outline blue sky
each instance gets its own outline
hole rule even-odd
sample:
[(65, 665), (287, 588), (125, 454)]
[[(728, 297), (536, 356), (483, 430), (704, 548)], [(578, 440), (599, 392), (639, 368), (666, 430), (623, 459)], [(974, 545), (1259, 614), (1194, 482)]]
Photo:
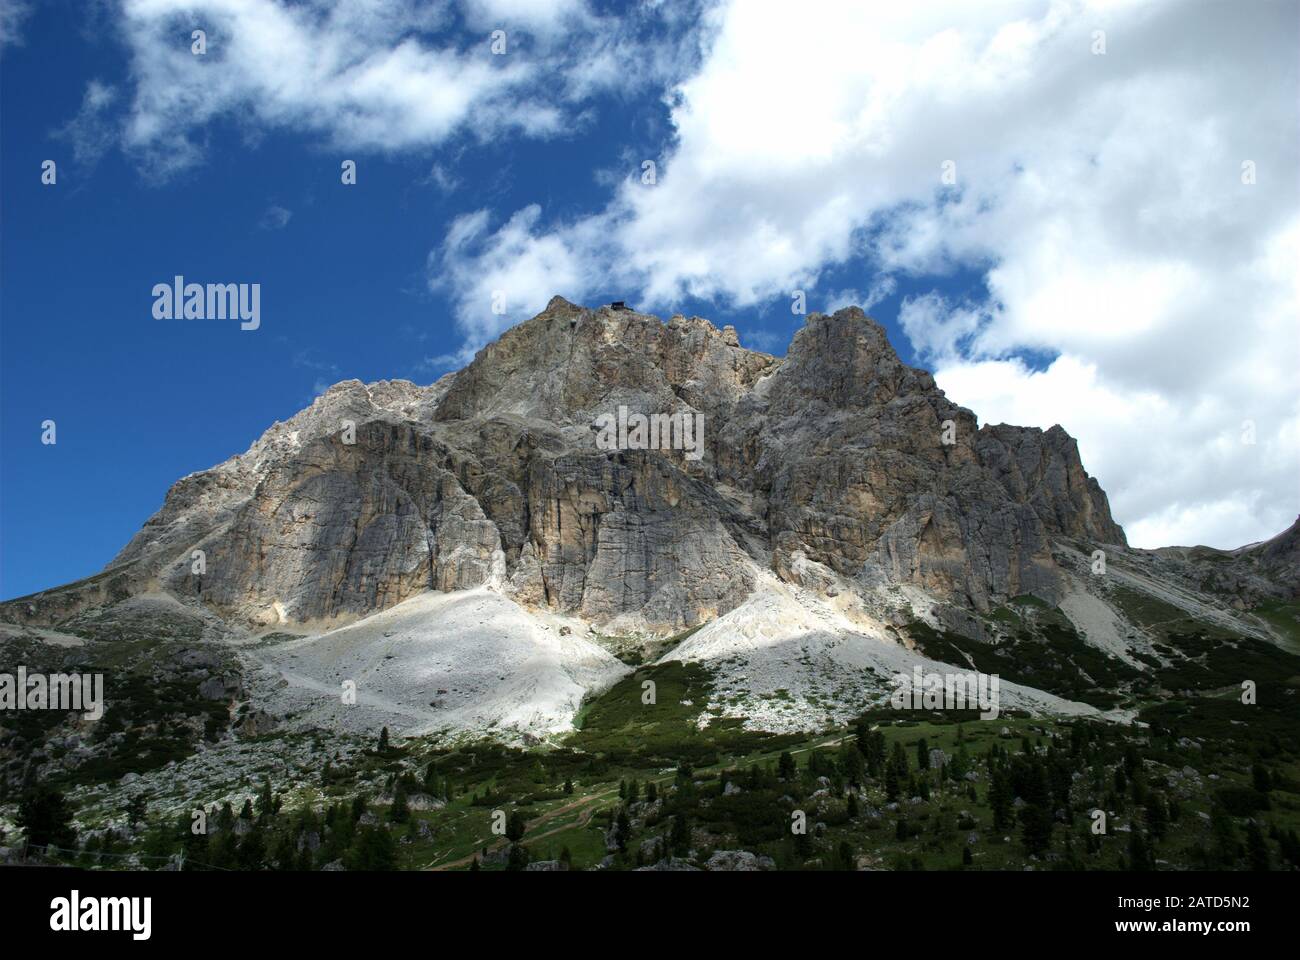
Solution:
[[(812, 4), (794, 25), (730, 4), (689, 5), (556, 3), (544, 16), (505, 0), (444, 4), (378, 3), (366, 15), (329, 17), (309, 3), (288, 18), (269, 0), (215, 0), (167, 13), (129, 2), (4, 4), (0, 26), (0, 599), (96, 573), (159, 506), (171, 482), (244, 450), (267, 426), (304, 408), (325, 386), (346, 378), (431, 381), (556, 292), (588, 305), (620, 298), (663, 316), (679, 311), (737, 325), (744, 343), (780, 354), (802, 319), (790, 313), (790, 290), (806, 289), (810, 311), (868, 299), (904, 360), (934, 370), (953, 397), (987, 420), (1066, 425), (1111, 494), (1121, 521), (1160, 542), (1194, 539), (1227, 547), (1280, 529), (1292, 456), (1278, 451), (1295, 428), (1296, 406), (1274, 386), (1226, 395), (1227, 419), (1190, 425), (1159, 466), (1183, 486), (1150, 488), (1151, 467), (1113, 453), (1134, 446), (1123, 398), (1155, 417), (1181, 403), (1175, 377), (1135, 383), (1126, 365), (1200, 321), (1167, 308), (1167, 261), (1195, 266), (1218, 235), (1192, 227), (1194, 243), (1170, 239), (1150, 272), (1106, 273), (1109, 263), (1150, 239), (1075, 219), (1062, 205), (1118, 186), (1079, 175), (1044, 199), (1036, 174), (1087, 155), (1104, 174), (1164, 145), (1137, 140), (1141, 114), (1059, 145), (1038, 128), (957, 132), (925, 99), (934, 79), (918, 76), (878, 114), (839, 104), (845, 89), (873, 104), (882, 81), (815, 48), (849, 13)], [(1151, 337), (1123, 317), (1114, 336), (1088, 339), (1041, 305), (1072, 302), (1068, 291), (1035, 288), (1038, 225), (1057, 217), (1080, 232), (1062, 243), (1064, 265), (1167, 317)], [(260, 282), (262, 326), (242, 332), (236, 322), (154, 320), (151, 288), (179, 274), (198, 282)], [(896, 57), (955, 28), (969, 41), (952, 58), (1003, 51), (1006, 24), (963, 15), (953, 23), (847, 23), (849, 41), (896, 30)], [(1259, 418), (1269, 463), (1223, 461), (1213, 482), (1190, 480), (1193, 441), (1212, 449), (1237, 427), (1240, 409)], [(1080, 99), (1067, 76), (1053, 95), (1009, 85), (950, 109), (986, 126), (1000, 103), (1048, 117)], [(1032, 66), (1072, 39), (1042, 3), (1018, 10), (1032, 34), (1020, 56)], [(1294, 185), (1270, 197), (1268, 232), (1294, 231)], [(1231, 69), (1249, 69), (1247, 51), (1277, 27), (1267, 22), (1222, 54)], [(939, 182), (940, 161), (951, 154), (976, 175), (951, 188)], [(483, 294), (498, 285), (508, 290), (509, 316), (492, 317)], [(746, 57), (768, 49), (760, 29), (793, 52), (753, 66)], [(210, 31), (206, 60), (189, 53), (191, 27)], [(1111, 82), (1152, 89), (1139, 64)], [(642, 157), (657, 161), (659, 184), (640, 183)], [(341, 160), (357, 160), (357, 185), (340, 184)], [(505, 56), (490, 52), (492, 28), (508, 34)], [(57, 161), (58, 184), (41, 184), (42, 161)], [(41, 422), (57, 421), (57, 444), (41, 444)], [(1282, 141), (1248, 147), (1290, 160)], [(750, 96), (773, 73), (781, 85)], [(1176, 78), (1179, 63), (1148, 68)], [(1226, 178), (1237, 193), (1235, 152)], [(924, 156), (894, 156), (905, 142)], [(1155, 197), (1157, 213), (1181, 197)], [(1098, 21), (1080, 15), (1078, 37)]]

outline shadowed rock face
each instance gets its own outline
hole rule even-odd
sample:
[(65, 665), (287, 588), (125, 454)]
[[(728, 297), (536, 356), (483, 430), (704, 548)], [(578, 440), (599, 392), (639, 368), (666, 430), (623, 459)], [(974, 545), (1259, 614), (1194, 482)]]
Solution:
[[(978, 429), (974, 414), (947, 400), (928, 373), (902, 365), (880, 326), (855, 308), (809, 317), (783, 360), (740, 347), (733, 330), (677, 315), (667, 322), (631, 311), (587, 310), (556, 297), (543, 312), (484, 348), (467, 368), (424, 388), (406, 382), (340, 383), (286, 423), (274, 425), (248, 452), (176, 483), (160, 509), (108, 568), (116, 594), (158, 589), (196, 598), (227, 619), (263, 624), (341, 619), (384, 608), (431, 587), (450, 591), (494, 581), (522, 602), (574, 613), (612, 629), (680, 630), (727, 612), (749, 595), (761, 567), (787, 577), (814, 560), (862, 593), (894, 583), (914, 583), (955, 604), (983, 608), (994, 598), (1032, 592), (1053, 601), (1060, 587), (1050, 542), (1125, 543), (1099, 485), (1084, 472), (1075, 443), (1059, 426), (1046, 431), (1002, 425)], [(681, 450), (599, 449), (596, 420), (622, 407), (644, 414), (703, 413), (704, 456), (692, 461)], [(64, 592), (52, 591), (9, 604), (8, 615), (57, 621), (79, 605)], [(92, 599), (108, 589), (94, 577), (77, 589)]]

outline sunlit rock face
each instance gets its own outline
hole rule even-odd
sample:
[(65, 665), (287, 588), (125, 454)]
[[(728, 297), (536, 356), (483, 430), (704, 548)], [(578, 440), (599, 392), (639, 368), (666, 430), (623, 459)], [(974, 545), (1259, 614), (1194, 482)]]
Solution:
[[(902, 364), (881, 327), (855, 308), (810, 316), (782, 359), (740, 347), (735, 330), (676, 315), (667, 321), (627, 309), (585, 309), (557, 297), (540, 313), (483, 348), (468, 367), (424, 388), (404, 381), (337, 384), (289, 421), (273, 425), (247, 452), (176, 483), (161, 507), (103, 574), (70, 588), (16, 601), (15, 616), (58, 620), (104, 598), (160, 589), (199, 602), (228, 621), (259, 625), (334, 621), (384, 609), (423, 591), (493, 586), (524, 605), (572, 614), (612, 630), (678, 631), (720, 616), (743, 602), (764, 570), (790, 581), (818, 572), (823, 588), (869, 595), (891, 585), (911, 584), (956, 607), (985, 609), (997, 599), (1028, 593), (1055, 601), (1062, 587), (1051, 544), (1062, 537), (1088, 547), (1125, 543), (1100, 487), (1083, 469), (1075, 443), (1064, 430), (978, 425), (974, 414), (948, 400), (928, 373)], [(688, 450), (677, 431), (635, 429), (636, 422), (685, 416), (703, 427)], [(621, 411), (626, 423), (613, 447), (600, 429)]]

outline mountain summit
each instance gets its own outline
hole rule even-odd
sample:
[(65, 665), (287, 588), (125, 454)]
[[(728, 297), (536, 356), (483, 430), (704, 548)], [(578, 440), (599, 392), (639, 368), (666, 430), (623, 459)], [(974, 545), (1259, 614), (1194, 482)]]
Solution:
[[(659, 318), (622, 309), (583, 309), (556, 296), (542, 312), (481, 350), (469, 366), (425, 388), (404, 381), (337, 384), (287, 423), (276, 423), (244, 454), (176, 483), (163, 506), (84, 593), (91, 601), (159, 586), (178, 597), (196, 599), (225, 619), (252, 624), (324, 622), (380, 610), (426, 589), (453, 590), (495, 581), (519, 600), (622, 629), (673, 631), (693, 626), (733, 609), (752, 591), (756, 569), (795, 578), (796, 557), (819, 566), (865, 595), (886, 584), (912, 584), (952, 604), (984, 610), (994, 598), (1030, 593), (1055, 603), (1063, 587), (1049, 547), (1054, 536), (1107, 545), (1125, 543), (1100, 487), (1083, 469), (1075, 442), (1062, 430), (978, 425), (974, 414), (947, 399), (928, 373), (902, 364), (881, 327), (856, 308), (809, 316), (784, 360), (740, 347), (735, 331), (695, 317)], [(598, 449), (594, 421), (621, 408), (641, 416), (702, 414), (703, 456), (695, 462), (673, 449)], [(55, 612), (71, 613), (79, 601), (46, 595)], [(204, 551), (203, 573), (194, 573), (194, 551)]]
[[(344, 676), (368, 677), (371, 707), (407, 728), (510, 729), (544, 736), (567, 728), (582, 699), (648, 659), (700, 662), (713, 671), (728, 711), (755, 725), (811, 727), (848, 718), (884, 690), (886, 678), (920, 664), (1007, 669), (1006, 699), (1032, 710), (1085, 710), (1113, 703), (1111, 661), (1136, 674), (1159, 659), (1131, 596), (1258, 639), (1276, 636), (1268, 621), (1247, 612), (1264, 599), (1294, 599), (1294, 533), (1240, 551), (1132, 550), (1066, 430), (978, 424), (975, 414), (949, 400), (927, 372), (902, 364), (882, 328), (856, 307), (808, 317), (783, 359), (741, 347), (735, 329), (677, 315), (666, 321), (621, 307), (587, 309), (559, 298), (484, 348), (467, 367), (425, 387), (402, 381), (337, 383), (291, 420), (275, 424), (243, 454), (175, 483), (161, 508), (101, 574), (0, 606), (0, 619), (75, 631), (161, 618), (189, 635), (257, 642), (260, 636), (300, 638), (263, 660), (297, 694), (318, 699)], [(1067, 661), (1063, 673), (1016, 675), (1021, 642), (1045, 643)], [(761, 707), (781, 691), (791, 700), (779, 714)], [(1028, 604), (1052, 612), (1054, 619), (1023, 619)], [(1106, 655), (1089, 667), (1088, 647)]]

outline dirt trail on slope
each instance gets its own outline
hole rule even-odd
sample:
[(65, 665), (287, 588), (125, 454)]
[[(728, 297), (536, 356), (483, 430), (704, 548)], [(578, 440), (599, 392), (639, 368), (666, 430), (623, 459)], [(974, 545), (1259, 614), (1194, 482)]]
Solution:
[[(523, 843), (530, 843), (576, 827), (585, 827), (594, 815), (596, 805), (617, 791), (611, 789), (601, 793), (578, 799), (547, 812), (527, 823)], [(575, 809), (583, 808), (574, 824), (564, 824), (538, 834), (531, 833), (532, 830)], [(481, 856), (479, 851), (459, 859), (430, 865), (426, 870), (440, 871), (467, 865), (476, 857)], [(508, 842), (505, 838), (499, 838), (488, 846), (490, 852), (505, 846)]]

